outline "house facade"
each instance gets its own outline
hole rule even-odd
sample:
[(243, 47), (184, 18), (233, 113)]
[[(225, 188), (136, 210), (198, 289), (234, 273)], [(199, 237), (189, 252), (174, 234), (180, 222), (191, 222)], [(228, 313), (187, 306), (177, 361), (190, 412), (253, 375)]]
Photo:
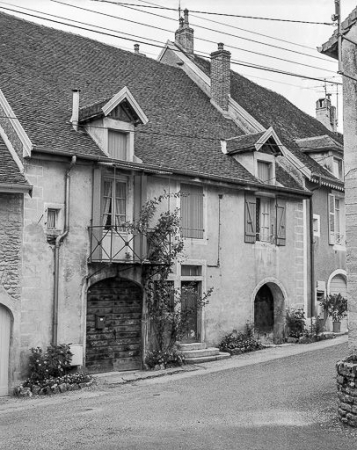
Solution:
[(356, 293), (357, 287), (355, 274), (356, 270), (356, 235), (355, 231), (356, 215), (355, 209), (356, 199), (356, 170), (357, 164), (355, 147), (357, 134), (356, 121), (357, 112), (356, 107), (356, 88), (355, 88), (357, 76), (356, 57), (356, 49), (357, 29), (356, 25), (357, 9), (353, 10), (343, 22), (341, 19), (339, 2), (336, 2), (336, 14), (335, 18), (339, 23), (338, 30), (332, 35), (330, 39), (319, 48), (320, 52), (339, 61), (339, 70), (343, 77), (343, 96), (344, 102), (343, 109), (344, 131), (344, 163), (346, 194), (346, 221), (347, 257), (348, 289), (347, 288), (348, 310), (349, 352), (356, 353), (357, 349), (357, 314)]
[[(180, 209), (184, 250), (170, 276), (174, 287), (181, 288), (190, 283), (200, 294), (214, 289), (208, 305), (197, 314), (190, 331), (190, 340), (217, 345), (225, 334), (244, 327), (248, 320), (260, 335), (277, 342), (284, 338), (285, 309), (299, 307), (312, 311), (314, 284), (309, 276), (313, 260), (310, 248), (312, 219), (310, 207), (312, 195), (296, 165), (319, 164), (301, 150), (279, 122), (262, 124), (228, 96), (227, 77), (216, 83), (217, 97), (213, 98), (204, 85), (184, 71), (188, 65), (186, 59), (183, 66), (154, 61), (140, 54), (127, 52), (92, 40), (44, 27), (0, 13), (3, 64), (0, 70), (0, 132), (7, 152), (22, 171), (23, 182), (30, 193), (10, 202), (13, 208), (17, 206), (22, 225), (17, 231), (21, 257), (17, 262), (18, 276), (14, 292), (1, 277), (1, 283), (11, 301), (0, 297), (1, 306), (18, 325), (10, 327), (10, 360), (6, 359), (7, 348), (1, 354), (1, 365), (9, 375), (9, 387), (25, 376), (30, 347), (71, 342), (73, 365), (86, 367), (89, 371), (129, 370), (141, 367), (147, 350), (152, 344), (142, 282), (146, 263), (151, 265), (146, 237), (131, 232), (125, 225), (139, 217), (140, 209), (145, 202), (166, 193), (159, 211)], [(304, 114), (284, 100), (295, 129), (305, 122)], [(227, 73), (228, 52), (222, 47), (217, 50), (217, 72)], [(319, 122), (312, 120), (308, 132), (301, 125), (301, 139), (327, 130)], [(15, 215), (9, 213), (3, 227), (9, 228)]]
[[(247, 133), (258, 133), (272, 127), (279, 136), (286, 155), (281, 162), (284, 168), (313, 195), (306, 205), (306, 216), (310, 225), (311, 235), (307, 240), (309, 286), (312, 287), (304, 306), (307, 317), (319, 316), (325, 320), (325, 330), (332, 330), (332, 323), (321, 310), (319, 303), (323, 296), (333, 293), (340, 293), (346, 296), (346, 272), (345, 259), (346, 251), (344, 189), (344, 170), (342, 137), (337, 132), (336, 108), (332, 106), (329, 96), (316, 102), (316, 120), (302, 113), (282, 97), (255, 84), (230, 69), (230, 53), (224, 49), (224, 44), (218, 44), (218, 50), (211, 53), (211, 62), (194, 54), (194, 30), (190, 27), (188, 10), (186, 10), (176, 33), (174, 42), (168, 41), (158, 60), (182, 69), (210, 98), (213, 105), (243, 129)], [(344, 321), (342, 330), (346, 330), (348, 322)]]

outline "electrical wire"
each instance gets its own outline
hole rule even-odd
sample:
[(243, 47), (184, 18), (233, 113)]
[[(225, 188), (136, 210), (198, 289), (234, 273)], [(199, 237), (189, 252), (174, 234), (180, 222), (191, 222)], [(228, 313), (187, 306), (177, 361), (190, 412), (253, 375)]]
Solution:
[[(306, 24), (323, 25), (332, 26), (336, 25), (332, 22), (326, 23), (327, 22), (304, 21), (289, 19), (272, 18), (255, 16), (238, 15), (236, 14), (220, 13), (204, 11), (196, 10), (191, 10), (191, 12), (199, 14), (215, 15), (220, 16), (240, 18), (259, 20), (296, 23)], [(177, 11), (177, 8), (173, 8), (158, 6), (145, 5), (135, 4), (120, 2), (114, 2), (107, 0), (90, 0), (93, 1), (107, 3), (122, 6), (136, 6), (142, 8), (149, 8), (167, 10), (173, 11)]]
[[(225, 32), (220, 31), (200, 25), (191, 24), (197, 28), (201, 28), (208, 31), (217, 33), (221, 35), (225, 35), (250, 42), (270, 47), (300, 55), (305, 56), (326, 62), (331, 64), (335, 64), (335, 61), (318, 56), (309, 54), (286, 48), (244, 37)], [(72, 7), (89, 12), (93, 12), (112, 18), (120, 20), (127, 21), (135, 23), (139, 25), (148, 26), (152, 28), (156, 28), (167, 32), (172, 33), (172, 30), (169, 30), (149, 25), (141, 22), (137, 22), (127, 19), (110, 14), (99, 12), (89, 9), (73, 5), (57, 0), (49, 0), (52, 2), (61, 4)], [(126, 8), (144, 13), (153, 15), (157, 17), (176, 21), (175, 19), (165, 16), (158, 14), (153, 13), (146, 11), (141, 11), (135, 8), (129, 7), (124, 5)], [(196, 37), (195, 39), (210, 43), (216, 44), (216, 41), (209, 40), (202, 38)], [(305, 64), (300, 63), (293, 61), (282, 59), (284, 62), (288, 62), (296, 64), (305, 65)], [(279, 59), (279, 58), (269, 55), (259, 53), (255, 53), (262, 56), (264, 56)], [(227, 45), (227, 47), (242, 50), (241, 48), (232, 46), (233, 45)], [(321, 70), (323, 70), (320, 67), (312, 66), (307, 66)], [(247, 49), (242, 51), (248, 51)]]
[[(19, 11), (9, 8), (0, 5), (0, 8), (6, 10), (14, 12), (28, 16), (38, 18), (66, 26), (96, 33), (107, 36), (113, 37), (124, 40), (129, 41), (133, 41), (133, 39), (127, 38), (120, 36), (115, 35), (107, 32), (102, 32), (84, 27), (76, 25), (76, 26), (66, 23), (44, 17), (39, 16), (25, 12)], [(274, 73), (278, 73), (283, 75), (292, 76), (304, 79), (319, 81), (323, 82), (324, 79), (316, 77), (307, 76), (290, 72), (259, 65), (255, 64), (248, 63), (244, 61), (231, 60), (232, 64), (239, 65), (245, 67), (253, 68), (258, 70), (269, 71)], [(140, 43), (162, 49), (162, 45), (166, 45), (162, 42), (161, 45), (151, 43), (141, 40), (136, 40), (134, 41)], [(205, 58), (209, 58), (204, 54), (200, 52), (196, 52), (197, 56), (200, 56)], [(339, 85), (343, 83), (333, 82), (329, 83)], [(172, 50), (181, 53), (181, 51), (177, 49), (178, 50)], [(63, 19), (69, 21), (72, 19)], [(96, 26), (94, 25), (88, 25), (91, 26)]]

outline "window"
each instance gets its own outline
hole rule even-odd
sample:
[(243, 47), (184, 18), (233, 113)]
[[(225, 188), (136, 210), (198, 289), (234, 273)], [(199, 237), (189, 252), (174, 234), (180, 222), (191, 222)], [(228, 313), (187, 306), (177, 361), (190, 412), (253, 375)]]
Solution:
[(333, 158), (333, 173), (338, 179), (342, 180), (344, 179), (343, 168), (343, 163), (342, 159), (337, 158)]
[(263, 161), (259, 161), (257, 162), (258, 174), (258, 179), (265, 183), (269, 183), (271, 180), (271, 164), (267, 162)]
[(102, 225), (105, 229), (109, 229), (112, 227), (121, 227), (125, 224), (127, 220), (126, 215), (126, 199), (127, 189), (126, 182), (110, 180), (104, 180), (103, 195)]
[(329, 194), (328, 204), (329, 210), (329, 243), (332, 244), (344, 245), (344, 233), (342, 219), (343, 215), (341, 210), (342, 204), (342, 199), (337, 197), (333, 194)]
[(247, 193), (245, 199), (245, 243), (254, 243), (258, 241), (274, 243), (279, 246), (284, 246), (286, 241), (286, 201), (280, 198), (273, 199), (265, 197), (258, 197)]
[(203, 234), (203, 186), (188, 185), (182, 184), (181, 187), (181, 220), (183, 237), (188, 238), (194, 238), (203, 239)]
[(257, 240), (265, 242), (270, 242), (271, 238), (270, 227), (271, 229), (270, 209), (271, 211), (271, 200), (268, 198), (257, 198), (257, 213), (256, 215), (257, 225), (256, 229), (257, 233)]
[(202, 266), (186, 265), (182, 265), (181, 268), (181, 276), (191, 276), (195, 277), (197, 276), (201, 276), (202, 268)]
[(47, 213), (47, 230), (54, 230), (58, 228), (58, 209), (50, 208), (48, 208)]
[(314, 214), (313, 217), (313, 232), (314, 236), (320, 237), (320, 215)]
[(121, 132), (112, 130), (108, 130), (108, 150), (109, 156), (115, 159), (127, 161), (128, 159), (128, 133)]

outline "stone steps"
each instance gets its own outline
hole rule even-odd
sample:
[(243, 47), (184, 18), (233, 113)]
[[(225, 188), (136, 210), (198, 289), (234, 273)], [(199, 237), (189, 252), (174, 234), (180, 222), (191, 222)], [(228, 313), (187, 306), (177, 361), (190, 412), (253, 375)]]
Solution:
[(231, 354), (227, 353), (220, 352), (218, 348), (212, 347), (207, 348), (206, 343), (194, 343), (184, 344), (178, 343), (179, 350), (183, 353), (185, 360), (185, 364), (196, 364), (206, 362), (219, 360), (223, 359), (230, 358)]

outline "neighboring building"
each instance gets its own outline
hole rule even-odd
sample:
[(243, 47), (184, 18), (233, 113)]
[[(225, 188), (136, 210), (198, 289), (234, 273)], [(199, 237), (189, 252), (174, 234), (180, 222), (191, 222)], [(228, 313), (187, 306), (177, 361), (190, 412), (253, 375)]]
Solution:
[[(343, 75), (343, 107), (344, 129), (344, 155), (346, 198), (346, 233), (347, 239), (348, 307), (349, 351), (357, 354), (357, 290), (356, 267), (357, 261), (356, 244), (357, 240), (356, 227), (357, 214), (356, 210), (357, 192), (356, 188), (357, 174), (357, 154), (356, 150), (357, 128), (357, 98), (356, 91), (357, 73), (356, 52), (357, 30), (357, 9), (356, 7), (341, 25), (341, 33), (340, 40), (337, 29), (332, 36), (319, 50), (322, 53), (340, 61), (340, 65), (339, 69)], [(339, 40), (341, 45), (339, 49)]]
[[(319, 302), (322, 296), (339, 291), (346, 296), (345, 244), (343, 147), (341, 134), (336, 133), (337, 127), (336, 107), (332, 106), (329, 96), (316, 102), (316, 118), (321, 124), (296, 108), (283, 97), (248, 80), (230, 69), (230, 53), (224, 49), (223, 44), (218, 44), (218, 50), (212, 53), (210, 62), (194, 54), (194, 30), (189, 26), (188, 10), (185, 14), (175, 35), (175, 42), (169, 41), (159, 57), (160, 61), (179, 67), (211, 98), (211, 103), (227, 117), (231, 118), (245, 133), (260, 133), (272, 126), (280, 138), (285, 150), (289, 149), (280, 164), (305, 187), (313, 193), (311, 201), (306, 207), (306, 220), (313, 223), (313, 236), (307, 238), (307, 252), (311, 254), (311, 241), (313, 249), (309, 262), (308, 274), (313, 293), (305, 300), (305, 309), (309, 318), (320, 312)], [(333, 329), (329, 319), (326, 323), (326, 329)], [(343, 330), (347, 325), (345, 320)]]
[[(17, 302), (3, 303), (22, 326), (11, 328), (11, 362), (1, 354), (0, 363), (9, 365), (11, 385), (24, 376), (29, 349), (34, 346), (46, 347), (50, 343), (72, 343), (75, 365), (85, 365), (91, 372), (140, 368), (146, 349), (151, 343), (142, 285), (142, 270), (148, 259), (145, 239), (127, 233), (122, 224), (136, 218), (145, 201), (161, 194), (182, 192), (185, 196), (167, 199), (164, 209), (180, 208), (185, 246), (183, 260), (175, 265), (171, 279), (176, 288), (192, 282), (201, 293), (214, 286), (209, 305), (197, 316), (190, 338), (216, 346), (222, 337), (234, 329), (242, 329), (249, 320), (261, 334), (278, 341), (284, 337), (285, 308), (302, 307), (311, 315), (315, 306), (315, 282), (310, 275), (314, 257), (310, 251), (311, 223), (309, 181), (314, 187), (343, 191), (342, 183), (302, 150), (294, 140), (331, 135), (322, 124), (302, 112), (282, 97), (257, 85), (230, 71), (228, 53), (221, 47), (215, 55), (217, 79), (214, 100), (202, 79), (209, 80), (207, 62), (199, 60), (204, 70), (196, 66), (197, 80), (190, 73), (191, 59), (182, 53), (177, 67), (151, 60), (136, 51), (131, 53), (82, 37), (41, 26), (0, 13), (0, 31), (2, 62), (0, 69), (0, 132), (33, 189), (32, 197), (25, 196), (22, 208), (22, 257), (18, 265)], [(227, 83), (231, 77), (231, 92), (241, 95), (241, 106), (230, 98)], [(229, 76), (218, 82), (222, 71)]]
[(20, 162), (14, 153), (11, 155), (10, 150), (12, 150), (10, 143), (6, 145), (0, 134), (0, 395), (7, 394), (9, 381), (18, 376), (19, 345), (21, 321), (21, 289), (22, 275), (21, 271), (22, 255), (23, 211), (24, 198), (31, 194), (31, 187), (21, 172), (23, 168)]

